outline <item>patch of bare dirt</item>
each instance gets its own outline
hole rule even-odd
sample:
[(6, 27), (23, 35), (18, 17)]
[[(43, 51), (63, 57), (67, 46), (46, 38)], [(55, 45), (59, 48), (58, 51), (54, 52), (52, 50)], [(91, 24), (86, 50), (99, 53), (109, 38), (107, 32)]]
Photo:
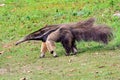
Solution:
[(32, 69), (31, 68), (29, 64), (29, 66), (27, 65), (21, 67), (21, 72), (24, 73), (32, 73)]
[(13, 45), (14, 44), (9, 43), (11, 44), (3, 44), (2, 48), (3, 47), (4, 48), (11, 49)]
[(0, 68), (0, 75), (2, 75), (8, 72), (7, 69), (3, 68)]
[(35, 68), (38, 70), (43, 70), (45, 68), (42, 66), (36, 66)]

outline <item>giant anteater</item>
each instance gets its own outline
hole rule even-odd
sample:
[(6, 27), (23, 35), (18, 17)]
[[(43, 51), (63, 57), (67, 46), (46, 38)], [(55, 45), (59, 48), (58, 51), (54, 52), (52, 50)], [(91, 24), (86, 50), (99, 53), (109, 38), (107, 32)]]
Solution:
[(19, 43), (24, 42), (30, 40), (40, 40), (44, 43), (42, 43), (41, 52), (41, 57), (44, 57), (47, 50), (51, 53), (52, 53), (55, 58), (57, 55), (55, 51), (55, 42), (61, 42), (64, 48), (65, 48), (66, 54), (68, 57), (70, 54), (70, 52), (73, 52), (73, 54), (76, 54), (77, 50), (75, 43), (75, 41), (79, 41), (83, 40), (86, 41), (90, 41), (103, 42), (104, 44), (108, 44), (108, 41), (112, 40), (111, 39), (112, 33), (112, 29), (109, 27), (105, 25), (94, 25), (95, 19), (93, 18), (91, 18), (85, 21), (80, 21), (75, 23), (63, 24), (53, 25), (49, 25), (45, 27), (26, 36), (17, 42), (16, 45), (21, 44)]

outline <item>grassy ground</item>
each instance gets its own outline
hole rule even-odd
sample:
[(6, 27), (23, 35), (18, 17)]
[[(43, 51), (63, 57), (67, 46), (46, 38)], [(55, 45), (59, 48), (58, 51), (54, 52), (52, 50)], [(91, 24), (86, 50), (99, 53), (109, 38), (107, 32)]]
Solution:
[[(120, 49), (119, 51), (120, 43), (120, 22), (119, 24), (120, 19), (117, 17), (113, 16), (114, 12), (120, 11), (120, 1), (118, 0), (63, 0), (0, 0), (0, 4), (5, 4), (5, 6), (0, 7), (0, 80), (19, 80), (25, 78), (28, 80), (83, 80), (120, 80)], [(96, 23), (101, 23), (106, 24), (113, 28), (114, 32), (114, 39), (107, 45), (105, 45), (93, 42), (85, 42), (77, 43), (77, 46), (79, 50), (79, 53), (75, 56), (71, 56), (67, 57), (64, 55), (64, 51), (65, 52), (61, 45), (62, 44), (57, 43), (57, 50), (56, 50), (59, 56), (58, 58), (53, 58), (51, 54), (47, 53), (45, 58), (43, 59), (39, 59), (40, 50), (40, 46), (41, 42), (31, 41), (32, 42), (27, 42), (18, 46), (14, 46), (14, 43), (22, 37), (32, 32), (41, 28), (47, 24), (55, 24), (73, 22), (80, 20), (84, 20), (90, 17), (94, 17), (97, 19)]]

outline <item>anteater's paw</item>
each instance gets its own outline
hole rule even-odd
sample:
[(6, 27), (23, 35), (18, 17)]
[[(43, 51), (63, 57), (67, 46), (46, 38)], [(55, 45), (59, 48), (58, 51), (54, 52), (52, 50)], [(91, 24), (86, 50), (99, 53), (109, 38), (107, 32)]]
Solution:
[(70, 56), (70, 54), (69, 53), (65, 53), (66, 56)]
[(78, 53), (73, 53), (70, 55), (76, 55)]
[(46, 56), (41, 54), (40, 57), (40, 58), (44, 58)]
[(55, 58), (59, 56), (57, 55), (52, 56)]

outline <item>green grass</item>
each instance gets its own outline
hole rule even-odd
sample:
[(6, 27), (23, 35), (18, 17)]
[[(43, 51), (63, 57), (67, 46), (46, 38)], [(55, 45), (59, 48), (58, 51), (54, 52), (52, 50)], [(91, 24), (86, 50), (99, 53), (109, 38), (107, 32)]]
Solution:
[[(6, 5), (2, 7), (0, 7), (0, 52), (3, 52), (3, 54), (0, 54), (0, 80), (19, 80), (22, 78), (27, 78), (27, 80), (118, 80), (120, 79), (119, 74), (120, 76), (120, 49), (119, 51), (120, 45), (120, 24), (119, 22), (120, 18), (113, 16), (113, 15), (116, 11), (120, 11), (120, 5), (119, 7), (120, 1), (118, 0), (0, 0), (0, 4), (4, 3)], [(39, 59), (41, 42), (32, 41), (24, 43), (18, 46), (15, 46), (14, 43), (22, 37), (38, 29), (43, 27), (48, 24), (57, 24), (64, 23), (75, 22), (79, 20), (84, 20), (89, 18), (90, 17), (94, 17), (97, 19), (96, 23), (99, 24), (106, 24), (113, 28), (114, 35), (114, 39), (107, 45), (100, 44), (95, 42), (85, 42), (83, 41), (77, 44), (78, 50), (79, 48), (79, 52), (76, 56), (72, 56), (66, 57), (64, 54), (65, 52), (60, 43), (56, 44), (57, 48), (56, 50), (59, 57), (57, 58), (53, 58), (51, 54), (47, 53), (45, 58), (43, 59)]]

